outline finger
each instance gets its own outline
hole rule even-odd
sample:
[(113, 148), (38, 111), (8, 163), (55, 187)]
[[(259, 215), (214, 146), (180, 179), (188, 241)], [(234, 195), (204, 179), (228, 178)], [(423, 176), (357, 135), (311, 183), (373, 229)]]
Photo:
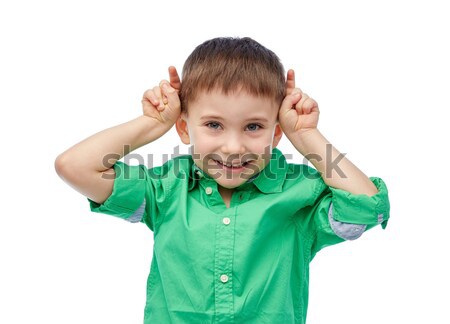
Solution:
[(304, 104), (309, 98), (309, 96), (305, 93), (303, 93), (302, 96), (301, 100), (299, 100), (299, 101), (295, 106), (296, 109), (299, 114), (307, 114), (307, 113), (304, 109)]
[(162, 90), (162, 86), (163, 84), (167, 84), (170, 83), (166, 80), (162, 80), (159, 85), (159, 86), (161, 93), (161, 98), (164, 105), (167, 105), (168, 104), (168, 100), (167, 97)]
[(295, 87), (295, 74), (294, 70), (290, 69), (287, 73), (286, 84), (286, 94), (289, 95), (291, 94)]
[(314, 111), (318, 111), (318, 106), (317, 102), (313, 99), (312, 98), (308, 98), (303, 104), (303, 111), (305, 114), (309, 114)]
[(288, 113), (293, 107), (297, 105), (297, 103), (301, 100), (302, 96), (301, 90), (300, 92), (299, 89), (294, 89), (293, 92), (285, 97), (280, 107), (279, 113), (282, 114)]
[(159, 104), (160, 103), (158, 99), (155, 94), (154, 95), (153, 89), (149, 89), (147, 90), (146, 90), (143, 96), (144, 99), (150, 102), (153, 106), (157, 107)]
[(180, 106), (180, 101), (179, 96), (176, 89), (172, 87), (170, 83), (168, 81), (164, 80), (160, 82), (160, 87), (162, 91), (163, 97), (167, 98), (168, 104), (172, 108)]
[(300, 107), (301, 109), (304, 103), (309, 97), (306, 93), (302, 93), (302, 97), (296, 105), (296, 108), (300, 109)]
[(168, 69), (169, 73), (170, 86), (176, 90), (178, 93), (181, 89), (181, 81), (177, 71), (175, 67), (174, 66), (170, 66)]
[(304, 92), (302, 98), (296, 105), (296, 109), (299, 114), (309, 114), (313, 111), (318, 111), (318, 105), (316, 101), (312, 98), (311, 98), (305, 93)]
[(165, 106), (164, 104), (163, 95), (159, 86), (153, 88), (153, 92), (158, 99), (159, 103), (160, 104), (156, 106), (159, 111), (160, 111), (164, 110)]

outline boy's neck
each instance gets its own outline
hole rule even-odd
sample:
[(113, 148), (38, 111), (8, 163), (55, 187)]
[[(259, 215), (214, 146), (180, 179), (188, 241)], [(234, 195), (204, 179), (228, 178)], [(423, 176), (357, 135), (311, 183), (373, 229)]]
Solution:
[(231, 207), (230, 206), (231, 198), (234, 191), (234, 189), (225, 188), (219, 185), (218, 188), (218, 190), (227, 208)]

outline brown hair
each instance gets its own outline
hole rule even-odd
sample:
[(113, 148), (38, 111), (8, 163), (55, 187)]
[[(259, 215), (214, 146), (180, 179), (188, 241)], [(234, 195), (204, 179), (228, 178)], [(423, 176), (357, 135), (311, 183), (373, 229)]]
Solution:
[(249, 37), (244, 38), (216, 38), (206, 41), (195, 48), (186, 61), (183, 67), (182, 76), (181, 102), (183, 111), (187, 111), (189, 103), (196, 99), (199, 93), (203, 91), (208, 92), (219, 88), (225, 94), (242, 89), (253, 95), (273, 98), (280, 105), (285, 95), (285, 74), (283, 66), (276, 54)]

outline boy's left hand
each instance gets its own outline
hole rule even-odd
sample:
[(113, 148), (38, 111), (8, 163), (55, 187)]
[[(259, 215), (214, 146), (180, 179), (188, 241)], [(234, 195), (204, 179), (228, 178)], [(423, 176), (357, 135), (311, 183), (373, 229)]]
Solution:
[(304, 93), (299, 88), (295, 88), (295, 75), (293, 70), (289, 70), (287, 73), (286, 88), (286, 95), (280, 107), (278, 116), (280, 125), (287, 137), (296, 133), (301, 134), (310, 130), (317, 128), (319, 116), (319, 110), (317, 102)]

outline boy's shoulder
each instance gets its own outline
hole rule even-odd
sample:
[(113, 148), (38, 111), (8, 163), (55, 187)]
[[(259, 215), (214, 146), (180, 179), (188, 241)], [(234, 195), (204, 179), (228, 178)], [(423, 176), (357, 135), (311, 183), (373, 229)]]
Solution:
[(322, 180), (320, 173), (314, 168), (306, 164), (300, 163), (291, 163), (287, 161), (286, 157), (280, 150), (275, 148), (273, 151), (271, 163), (267, 166), (273, 170), (280, 170), (281, 174), (285, 175), (285, 180), (314, 180), (312, 181)]
[(280, 150), (275, 148), (272, 152), (271, 160), (261, 173), (254, 180), (255, 183), (261, 191), (269, 193), (279, 192), (280, 193), (292, 189), (300, 191), (306, 191), (311, 192), (311, 190), (318, 191), (323, 190), (323, 181), (319, 172), (308, 165), (299, 163), (289, 163), (286, 158), (286, 157)]
[(150, 167), (147, 170), (149, 176), (154, 177), (158, 179), (188, 179), (194, 165), (193, 158), (189, 155), (180, 155), (169, 160), (165, 162), (160, 166)]

